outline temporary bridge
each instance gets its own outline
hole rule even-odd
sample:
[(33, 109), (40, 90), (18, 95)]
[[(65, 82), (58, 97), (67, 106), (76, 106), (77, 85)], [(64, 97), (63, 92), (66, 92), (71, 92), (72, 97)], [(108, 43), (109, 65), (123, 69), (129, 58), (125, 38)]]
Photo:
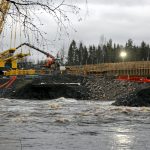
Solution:
[(105, 63), (89, 65), (70, 66), (68, 66), (66, 68), (68, 73), (73, 74), (81, 74), (86, 75), (90, 74), (107, 75), (112, 75), (116, 76), (121, 75), (140, 76), (150, 76), (150, 61), (138, 61), (134, 62), (129, 62), (111, 63)]

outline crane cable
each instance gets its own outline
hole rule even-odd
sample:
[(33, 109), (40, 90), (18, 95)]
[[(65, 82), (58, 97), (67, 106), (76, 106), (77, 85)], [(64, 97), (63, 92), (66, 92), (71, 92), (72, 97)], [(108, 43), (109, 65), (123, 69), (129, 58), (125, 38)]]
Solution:
[[(30, 38), (29, 29), (29, 24), (25, 25), (27, 26), (26, 29), (27, 30), (26, 33), (27, 39), (29, 43), (31, 42)], [(29, 46), (29, 54), (31, 57), (31, 51), (30, 50), (31, 48)], [(28, 16), (28, 14), (27, 7), (25, 11), (26, 11), (26, 16)], [(27, 47), (27, 46), (26, 45), (26, 47)]]
[[(32, 33), (31, 39), (32, 45), (35, 45), (35, 40), (33, 32)], [(32, 57), (34, 55), (32, 51)], [(33, 27), (32, 26), (32, 28), (33, 28)]]
[(6, 31), (3, 29), (2, 34), (1, 32), (0, 43), (1, 48), (0, 52), (2, 52), (4, 49), (4, 43), (3, 45), (4, 40), (4, 36)]
[[(16, 32), (17, 32), (17, 24), (18, 24), (18, 20), (17, 20), (18, 16), (16, 15), (15, 21), (14, 19), (12, 19), (12, 28), (11, 28), (11, 39), (10, 39), (10, 48), (12, 48), (13, 45), (15, 47), (16, 46), (16, 38), (17, 38), (17, 35)], [(13, 12), (14, 12), (14, 7), (13, 7)], [(14, 34), (14, 37), (13, 34)], [(14, 38), (14, 40), (13, 39)], [(15, 25), (14, 24), (15, 24)], [(13, 33), (14, 32), (14, 33)], [(13, 42), (14, 42), (14, 43)], [(13, 43), (13, 44), (12, 44)]]
[(16, 18), (15, 30), (14, 33), (15, 31), (14, 36), (14, 47), (16, 47), (16, 40), (17, 34), (16, 36), (18, 22), (17, 19), (17, 15)]
[[(21, 21), (20, 17), (21, 18), (19, 13), (19, 28), (20, 32), (19, 30), (20, 34), (19, 32), (20, 37), (20, 41), (18, 42), (22, 43), (22, 35), (21, 24), (20, 19)], [(22, 50), (23, 50), (21, 46), (21, 52), (22, 54)]]

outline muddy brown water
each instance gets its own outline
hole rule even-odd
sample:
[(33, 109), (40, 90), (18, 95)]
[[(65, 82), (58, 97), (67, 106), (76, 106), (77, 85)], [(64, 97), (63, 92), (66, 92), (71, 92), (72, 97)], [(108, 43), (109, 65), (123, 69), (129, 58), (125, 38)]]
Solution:
[(111, 102), (78, 101), (74, 99), (59, 98), (54, 100), (46, 101), (15, 100), (5, 99), (0, 99), (0, 150), (131, 150), (150, 150), (150, 108), (141, 107), (137, 108), (131, 107), (121, 107), (111, 106)]

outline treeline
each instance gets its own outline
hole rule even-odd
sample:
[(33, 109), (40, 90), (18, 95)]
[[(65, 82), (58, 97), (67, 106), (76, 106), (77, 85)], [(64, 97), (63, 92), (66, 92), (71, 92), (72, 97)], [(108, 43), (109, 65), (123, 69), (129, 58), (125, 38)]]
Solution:
[(124, 59), (124, 61), (146, 61), (150, 59), (150, 46), (145, 41), (141, 42), (140, 46), (138, 46), (134, 44), (132, 39), (130, 39), (126, 42), (125, 46), (123, 46), (119, 44), (113, 43), (111, 39), (109, 40), (103, 44), (97, 46), (93, 45), (91, 45), (88, 47), (86, 47), (81, 41), (78, 47), (77, 44), (75, 40), (72, 41), (69, 48), (68, 54), (67, 65), (80, 65), (91, 64), (108, 63), (119, 62), (123, 61), (121, 57), (120, 56), (121, 51), (125, 51), (127, 54), (127, 55)]

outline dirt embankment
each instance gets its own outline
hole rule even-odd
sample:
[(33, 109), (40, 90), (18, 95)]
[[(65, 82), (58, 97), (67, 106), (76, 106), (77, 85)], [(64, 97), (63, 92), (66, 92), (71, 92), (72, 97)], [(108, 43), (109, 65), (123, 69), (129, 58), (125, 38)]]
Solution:
[[(69, 98), (82, 99), (87, 99), (89, 94), (88, 91), (88, 90), (84, 85), (83, 87), (84, 77), (80, 76), (62, 75), (55, 75), (53, 76), (42, 76), (37, 79), (32, 80), (32, 82), (30, 83), (25, 84), (20, 88), (14, 89), (14, 90), (10, 96), (9, 94), (9, 98), (22, 99), (29, 99), (44, 100), (55, 99), (61, 97)], [(17, 83), (15, 86), (18, 87)]]
[(119, 105), (130, 106), (150, 106), (150, 89), (149, 84), (123, 81), (119, 81), (115, 79), (111, 78), (92, 76), (87, 76), (63, 75), (56, 75), (54, 76), (41, 76), (40, 78), (32, 80), (18, 79), (17, 80), (14, 85), (10, 89), (4, 90), (4, 89), (0, 91), (1, 97), (13, 98), (18, 99), (37, 99), (42, 100), (49, 99), (53, 99), (61, 97), (72, 98), (86, 100), (115, 100), (115, 101), (114, 105), (121, 106)]

